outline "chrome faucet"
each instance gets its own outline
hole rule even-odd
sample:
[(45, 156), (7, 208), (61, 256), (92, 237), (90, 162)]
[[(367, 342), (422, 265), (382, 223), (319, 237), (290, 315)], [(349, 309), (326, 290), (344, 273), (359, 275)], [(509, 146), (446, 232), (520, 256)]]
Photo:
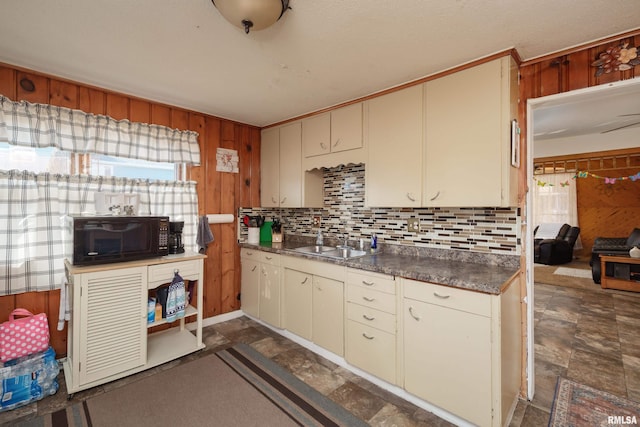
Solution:
[(345, 233), (341, 234), (343, 241), (343, 246), (348, 247), (348, 241), (349, 237), (348, 233)]

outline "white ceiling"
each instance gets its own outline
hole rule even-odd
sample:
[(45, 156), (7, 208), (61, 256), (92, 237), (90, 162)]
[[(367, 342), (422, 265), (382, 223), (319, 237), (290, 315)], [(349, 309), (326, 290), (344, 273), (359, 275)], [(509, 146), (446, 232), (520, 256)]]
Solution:
[(224, 20), (209, 0), (5, 0), (0, 11), (0, 61), (144, 98), (254, 125), (263, 126), (364, 96), (514, 47), (525, 60), (637, 28), (639, 24), (640, 1), (636, 0), (325, 0), (290, 0), (290, 10), (272, 27), (248, 34)]
[[(534, 136), (536, 140), (552, 140), (593, 134), (611, 136), (616, 132), (625, 132), (640, 125), (640, 79), (632, 79), (639, 84), (612, 85), (594, 90), (582, 90), (568, 96), (552, 97), (548, 101), (540, 102), (534, 112)], [(634, 143), (638, 145), (637, 137)]]

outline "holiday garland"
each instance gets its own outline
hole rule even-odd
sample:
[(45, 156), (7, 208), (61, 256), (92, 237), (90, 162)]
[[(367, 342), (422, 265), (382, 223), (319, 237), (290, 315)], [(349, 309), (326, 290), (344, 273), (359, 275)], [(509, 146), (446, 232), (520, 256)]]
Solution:
[[(628, 176), (616, 177), (606, 177), (594, 174), (590, 172), (584, 171), (578, 171), (574, 177), (573, 175), (573, 179), (582, 178), (586, 178), (590, 176), (597, 179), (601, 179), (605, 181), (605, 184), (609, 184), (612, 185), (619, 181), (631, 180), (633, 182), (640, 181), (640, 172), (633, 175)], [(544, 187), (547, 186), (554, 186), (554, 184), (545, 182), (536, 178), (534, 180), (538, 186)], [(559, 184), (563, 187), (570, 185), (568, 180)]]

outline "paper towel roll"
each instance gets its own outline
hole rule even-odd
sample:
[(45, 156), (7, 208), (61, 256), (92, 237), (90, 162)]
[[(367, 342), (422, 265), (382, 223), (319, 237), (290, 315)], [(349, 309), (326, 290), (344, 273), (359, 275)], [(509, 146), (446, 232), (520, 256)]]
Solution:
[(209, 224), (224, 223), (233, 223), (234, 221), (234, 215), (232, 214), (208, 214), (207, 217)]

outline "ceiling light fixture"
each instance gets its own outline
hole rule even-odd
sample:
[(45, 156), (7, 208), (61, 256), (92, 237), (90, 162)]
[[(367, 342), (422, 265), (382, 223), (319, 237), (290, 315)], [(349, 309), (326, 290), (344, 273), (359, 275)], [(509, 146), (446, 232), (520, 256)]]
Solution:
[(270, 26), (280, 19), (289, 7), (289, 0), (212, 0), (212, 2), (224, 18), (234, 25), (244, 29), (247, 35), (251, 29), (256, 30), (260, 30)]

